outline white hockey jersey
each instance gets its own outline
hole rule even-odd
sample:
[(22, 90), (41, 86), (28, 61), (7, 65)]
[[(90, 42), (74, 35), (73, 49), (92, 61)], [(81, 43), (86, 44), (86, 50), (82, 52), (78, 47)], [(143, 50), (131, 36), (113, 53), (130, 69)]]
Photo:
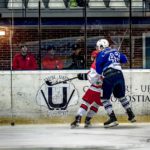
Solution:
[(96, 69), (96, 62), (94, 61), (91, 66), (90, 71), (89, 70), (87, 77), (88, 75), (88, 79), (91, 84), (90, 89), (97, 92), (102, 92), (102, 85), (103, 77), (101, 75), (97, 74)]

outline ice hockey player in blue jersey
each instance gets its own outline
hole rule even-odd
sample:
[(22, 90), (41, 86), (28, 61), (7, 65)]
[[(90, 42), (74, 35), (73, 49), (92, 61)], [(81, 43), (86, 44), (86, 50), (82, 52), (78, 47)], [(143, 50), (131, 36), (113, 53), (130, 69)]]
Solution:
[(109, 119), (104, 123), (104, 127), (108, 128), (109, 127), (117, 126), (118, 124), (116, 116), (113, 110), (113, 108), (110, 99), (111, 95), (113, 94), (115, 98), (119, 98), (118, 99), (121, 103), (124, 109), (125, 109), (128, 116), (128, 120), (131, 122), (135, 122), (135, 116), (131, 108), (130, 103), (125, 96), (125, 82), (124, 77), (122, 71), (121, 64), (123, 63), (127, 63), (127, 57), (122, 53), (121, 53), (116, 49), (112, 49), (109, 47), (109, 43), (106, 39), (102, 39), (97, 42), (99, 43), (98, 45), (101, 50), (102, 48), (102, 50), (98, 55), (96, 59), (96, 70), (98, 74), (102, 74), (104, 76), (102, 88), (103, 90), (103, 95), (101, 100), (106, 111), (109, 117)]

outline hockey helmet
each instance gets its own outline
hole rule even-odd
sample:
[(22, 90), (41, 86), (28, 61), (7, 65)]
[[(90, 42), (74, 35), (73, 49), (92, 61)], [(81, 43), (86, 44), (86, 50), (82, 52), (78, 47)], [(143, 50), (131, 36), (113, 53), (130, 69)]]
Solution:
[(109, 47), (109, 43), (108, 40), (104, 39), (101, 39), (97, 41), (96, 45), (99, 50), (102, 46), (104, 48)]

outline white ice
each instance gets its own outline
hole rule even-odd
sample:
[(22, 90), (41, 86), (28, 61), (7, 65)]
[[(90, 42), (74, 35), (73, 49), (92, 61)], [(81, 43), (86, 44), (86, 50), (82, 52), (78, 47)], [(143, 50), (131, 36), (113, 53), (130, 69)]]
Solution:
[(27, 148), (29, 150), (45, 150), (50, 150), (54, 149), (65, 150), (65, 148), (69, 148), (69, 150), (72, 148), (76, 149), (80, 149), (97, 150), (150, 150), (150, 123), (137, 123), (133, 124), (121, 124), (117, 127), (105, 129), (102, 124), (98, 124), (93, 126), (92, 128), (86, 129), (82, 125), (76, 129), (70, 129), (70, 124), (56, 125), (26, 125), (4, 126), (0, 126), (0, 150), (23, 150)]

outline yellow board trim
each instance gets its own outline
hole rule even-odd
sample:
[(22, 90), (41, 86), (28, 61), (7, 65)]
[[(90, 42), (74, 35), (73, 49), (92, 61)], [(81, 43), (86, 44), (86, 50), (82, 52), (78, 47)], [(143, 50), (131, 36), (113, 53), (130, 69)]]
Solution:
[[(0, 125), (8, 125), (12, 123), (13, 121), (16, 124), (67, 124), (65, 123), (69, 124), (73, 121), (74, 121), (75, 116), (74, 118), (74, 116), (64, 116), (60, 117), (59, 116), (55, 117), (50, 117), (34, 118), (29, 118), (13, 117), (14, 118), (10, 117), (6, 117), (0, 118)], [(95, 115), (97, 116), (94, 116), (92, 120), (91, 119), (92, 124), (97, 123), (102, 123), (104, 122), (108, 119), (107, 116), (101, 116)], [(136, 118), (137, 122), (140, 123), (149, 122), (150, 124), (150, 115), (137, 115)], [(127, 120), (127, 116), (117, 116), (118, 122), (121, 123), (126, 123), (130, 121)], [(85, 117), (83, 117), (81, 123), (84, 123)]]

